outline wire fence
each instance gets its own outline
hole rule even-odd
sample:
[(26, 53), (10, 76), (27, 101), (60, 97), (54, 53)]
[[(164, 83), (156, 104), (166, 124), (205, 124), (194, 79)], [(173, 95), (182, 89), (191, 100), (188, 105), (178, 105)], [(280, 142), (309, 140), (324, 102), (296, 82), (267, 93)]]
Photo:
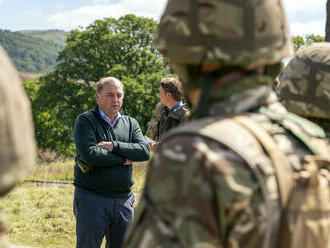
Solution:
[(45, 184), (58, 184), (62, 185), (64, 184), (69, 185), (73, 185), (73, 181), (63, 180), (42, 180), (36, 179), (33, 179), (29, 180), (24, 180), (24, 183), (28, 183)]

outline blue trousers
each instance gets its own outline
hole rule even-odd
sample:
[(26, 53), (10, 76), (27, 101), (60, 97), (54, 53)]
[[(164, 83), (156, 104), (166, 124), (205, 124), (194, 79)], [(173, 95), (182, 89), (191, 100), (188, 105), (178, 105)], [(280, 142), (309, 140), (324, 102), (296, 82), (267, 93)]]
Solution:
[(79, 187), (75, 187), (73, 207), (74, 214), (76, 218), (76, 233), (77, 241), (76, 248), (100, 248), (104, 237), (106, 238), (106, 248), (120, 248), (122, 244), (127, 225), (132, 221), (134, 212), (134, 195), (122, 198), (111, 198), (98, 195), (84, 188)]

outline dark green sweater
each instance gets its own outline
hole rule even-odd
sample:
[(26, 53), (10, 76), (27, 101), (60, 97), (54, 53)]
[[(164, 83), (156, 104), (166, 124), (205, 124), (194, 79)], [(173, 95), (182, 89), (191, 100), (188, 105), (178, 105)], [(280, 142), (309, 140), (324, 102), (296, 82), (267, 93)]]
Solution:
[[(132, 194), (132, 186), (134, 182), (132, 175), (132, 165), (124, 165), (126, 159), (133, 161), (145, 161), (150, 159), (150, 149), (144, 138), (138, 122), (133, 118), (128, 116), (122, 115), (115, 127), (111, 128), (109, 124), (103, 120), (99, 113), (98, 106), (93, 109), (78, 116), (75, 122), (74, 131), (74, 139), (76, 147), (77, 157), (88, 166), (92, 168), (91, 172), (84, 174), (76, 164), (74, 171), (74, 185), (86, 188), (102, 195), (113, 197), (122, 197)], [(112, 141), (114, 146), (112, 153), (96, 145), (102, 141)]]

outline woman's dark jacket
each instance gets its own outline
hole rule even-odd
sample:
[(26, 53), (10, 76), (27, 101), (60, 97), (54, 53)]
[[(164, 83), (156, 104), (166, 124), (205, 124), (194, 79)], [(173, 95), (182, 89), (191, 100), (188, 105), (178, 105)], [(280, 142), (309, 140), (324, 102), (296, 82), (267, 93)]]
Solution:
[(163, 107), (164, 109), (160, 120), (158, 124), (158, 131), (156, 136), (157, 140), (157, 141), (161, 141), (165, 133), (172, 128), (176, 127), (181, 123), (182, 123), (189, 113), (189, 112), (188, 108), (184, 105), (181, 106), (171, 111), (164, 105)]

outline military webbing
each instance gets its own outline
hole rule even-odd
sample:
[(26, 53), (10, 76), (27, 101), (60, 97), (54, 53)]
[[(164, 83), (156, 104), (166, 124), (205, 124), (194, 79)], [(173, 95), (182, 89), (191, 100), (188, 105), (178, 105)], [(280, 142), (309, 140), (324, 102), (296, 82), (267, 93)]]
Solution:
[[(238, 154), (248, 164), (259, 183), (267, 208), (268, 215), (273, 217), (267, 223), (263, 247), (276, 247), (276, 241), (279, 235), (280, 219), (276, 217), (276, 214), (281, 212), (281, 206), (285, 207), (287, 205), (293, 185), (293, 172), (289, 164), (287, 159), (274, 140), (271, 135), (252, 119), (246, 116), (236, 116), (236, 117), (224, 119), (216, 118), (206, 118), (189, 123), (184, 126), (169, 132), (166, 138), (179, 134), (194, 135), (194, 134), (214, 140), (226, 146)], [(303, 138), (302, 142), (308, 142), (307, 147), (312, 148), (316, 154), (321, 154), (329, 158), (328, 144), (321, 139), (316, 138), (318, 134), (322, 134), (318, 128), (314, 130), (310, 130), (311, 125), (297, 121), (293, 135), (299, 135), (299, 139)], [(278, 184), (278, 190), (280, 194), (280, 199), (281, 205), (276, 205), (273, 199), (269, 199), (270, 192), (266, 185), (266, 180), (260, 171), (263, 164), (258, 164), (258, 157), (266, 156), (263, 151), (254, 151), (259, 146), (263, 147), (270, 157), (272, 162)], [(245, 142), (233, 139), (233, 136), (243, 132), (245, 129), (245, 138), (250, 141)], [(286, 122), (284, 126), (282, 124), (284, 118), (279, 121), (274, 120), (285, 128), (292, 132), (292, 130), (287, 128)], [(306, 137), (310, 137), (314, 141), (309, 141)], [(246, 150), (246, 142), (250, 145)], [(276, 114), (271, 111), (269, 109), (269, 113)], [(303, 133), (307, 130), (307, 134)], [(289, 121), (294, 122), (294, 120)]]
[[(174, 129), (167, 133), (165, 140), (172, 136), (179, 135), (198, 135), (209, 139), (214, 140), (236, 152), (247, 164), (252, 171), (258, 182), (265, 200), (267, 215), (272, 217), (271, 221), (268, 221), (263, 246), (268, 248), (272, 247), (276, 247), (276, 244), (271, 241), (275, 240), (278, 235), (278, 230), (280, 219), (280, 215), (279, 211), (281, 211), (279, 203), (277, 199), (275, 201), (269, 198), (270, 193), (266, 185), (265, 179), (261, 174), (259, 166), (255, 158), (265, 156), (258, 140), (245, 128), (232, 119), (228, 118), (229, 119), (216, 119), (209, 123), (203, 119), (186, 124), (185, 126)], [(239, 132), (245, 132), (247, 138), (250, 142), (249, 150), (235, 142), (234, 143), (230, 133), (233, 129), (236, 134)], [(250, 147), (259, 147), (255, 153), (254, 149)], [(228, 129), (228, 125), (232, 127)]]
[(277, 176), (281, 198), (281, 204), (285, 206), (287, 204), (292, 187), (293, 175), (292, 169), (291, 169), (287, 159), (274, 140), (263, 128), (252, 119), (247, 116), (236, 116), (232, 118), (241, 125), (252, 133), (259, 141), (265, 149), (271, 158), (273, 162), (274, 167)]
[(306, 132), (311, 136), (325, 138), (326, 136), (324, 130), (315, 124), (309, 121), (302, 118), (299, 119), (299, 116), (295, 116), (294, 114), (288, 112), (282, 114), (276, 113), (267, 108), (263, 107), (259, 109), (259, 112), (265, 115), (272, 120), (276, 122), (289, 131), (303, 143), (313, 154), (318, 155), (322, 154), (320, 147), (316, 146), (311, 142), (310, 137), (303, 133)]
[(156, 221), (158, 228), (159, 226), (158, 231), (160, 231), (162, 235), (166, 237), (171, 240), (178, 241), (178, 238), (176, 234), (173, 230), (169, 228), (169, 224), (162, 218), (156, 205), (152, 200), (148, 193), (148, 189), (146, 187), (143, 192), (143, 195), (144, 199), (148, 204), (148, 206), (155, 214), (152, 215), (153, 218), (155, 218), (155, 223)]

